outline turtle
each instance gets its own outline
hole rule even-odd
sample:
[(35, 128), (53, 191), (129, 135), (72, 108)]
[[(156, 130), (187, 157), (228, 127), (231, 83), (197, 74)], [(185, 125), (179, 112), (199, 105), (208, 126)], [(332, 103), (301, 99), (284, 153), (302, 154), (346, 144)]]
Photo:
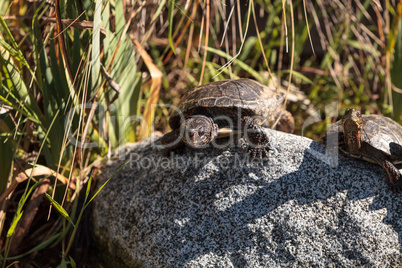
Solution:
[(390, 118), (379, 115), (362, 115), (357, 109), (347, 109), (342, 118), (332, 125), (324, 138), (327, 142), (327, 146), (335, 141), (339, 146), (339, 150), (348, 156), (360, 159), (380, 165), (386, 171), (388, 184), (391, 191), (398, 192), (402, 191), (402, 176), (400, 171), (395, 165), (402, 163), (402, 126)]
[(196, 87), (185, 94), (178, 105), (177, 109), (174, 109), (170, 117), (169, 122), (172, 131), (166, 134), (162, 137), (161, 142), (169, 152), (185, 144), (186, 145), (193, 148), (203, 148), (207, 146), (216, 139), (229, 136), (233, 134), (239, 134), (243, 136), (248, 146), (248, 151), (253, 157), (258, 156), (267, 156), (269, 145), (269, 139), (267, 135), (263, 130), (263, 126), (279, 117), (281, 118), (276, 129), (288, 132), (293, 132), (294, 126), (294, 120), (291, 114), (287, 111), (281, 111), (281, 105), (284, 100), (284, 93), (277, 91), (251, 79), (241, 78), (242, 79), (226, 80), (213, 82)]

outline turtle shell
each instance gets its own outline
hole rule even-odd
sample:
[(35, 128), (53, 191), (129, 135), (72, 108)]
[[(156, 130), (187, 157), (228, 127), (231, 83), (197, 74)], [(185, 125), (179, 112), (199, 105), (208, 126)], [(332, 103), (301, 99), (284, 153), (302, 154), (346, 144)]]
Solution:
[[(362, 137), (362, 141), (368, 144), (374, 148), (381, 151), (390, 157), (392, 162), (398, 163), (402, 162), (402, 126), (390, 118), (379, 115), (362, 115), (363, 122)], [(331, 126), (328, 132), (328, 136), (332, 133), (343, 133), (342, 120), (339, 120)], [(361, 152), (363, 157), (367, 160), (372, 160), (369, 154), (365, 152)]]
[(270, 120), (275, 111), (284, 100), (284, 94), (276, 91), (260, 83), (250, 79), (238, 79), (234, 80), (227, 80), (209, 83), (196, 87), (188, 92), (181, 100), (177, 108), (173, 112), (170, 118), (169, 123), (172, 129), (176, 129), (180, 127), (180, 119), (195, 114), (202, 114), (213, 117), (218, 116), (226, 116), (235, 119), (241, 116), (249, 116), (258, 115)]

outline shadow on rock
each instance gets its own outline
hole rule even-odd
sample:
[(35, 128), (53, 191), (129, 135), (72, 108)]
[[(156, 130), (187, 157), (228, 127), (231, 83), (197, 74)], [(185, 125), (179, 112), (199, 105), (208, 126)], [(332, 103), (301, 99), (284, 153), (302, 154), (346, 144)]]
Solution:
[[(112, 241), (124, 250), (126, 259), (130, 256), (136, 262), (149, 266), (180, 267), (186, 266), (241, 267), (292, 265), (315, 265), (326, 266), (334, 264), (341, 266), (364, 265), (397, 265), (401, 263), (401, 228), (402, 196), (389, 193), (385, 180), (385, 172), (379, 167), (366, 162), (329, 154), (323, 145), (297, 136), (272, 132), (273, 136), (270, 158), (261, 165), (250, 163), (242, 150), (231, 148), (226, 150), (206, 149), (197, 151), (186, 148), (178, 155), (162, 158), (162, 152), (150, 149), (146, 144), (139, 149), (132, 150), (142, 156), (107, 186), (109, 191), (102, 192), (96, 202), (94, 221), (96, 236), (101, 237), (100, 233), (108, 229), (108, 237), (103, 241)], [(147, 157), (153, 164), (144, 163)]]
[[(182, 241), (181, 250), (187, 249), (192, 252), (180, 252), (190, 257), (176, 260), (181, 265), (211, 254), (223, 257), (228, 257), (237, 265), (254, 266), (255, 257), (247, 254), (257, 247), (259, 259), (263, 263), (267, 255), (277, 260), (275, 264), (298, 263), (313, 263), (323, 259), (322, 253), (327, 251), (326, 261), (341, 265), (348, 264), (367, 264), (372, 263), (371, 251), (361, 252), (366, 245), (365, 237), (372, 240), (371, 247), (378, 247), (372, 236), (376, 232), (387, 234), (389, 230), (379, 229), (375, 226), (378, 222), (369, 223), (365, 221), (371, 220), (370, 212), (363, 209), (374, 198), (382, 202), (387, 209), (387, 216), (383, 223), (390, 222), (399, 236), (399, 245), (401, 234), (400, 223), (401, 207), (400, 199), (387, 191), (385, 179), (369, 178), (364, 169), (374, 169), (371, 164), (356, 160), (351, 160), (340, 157), (337, 166), (333, 167), (328, 163), (316, 157), (320, 155), (325, 159), (325, 152), (320, 144), (312, 143), (304, 152), (304, 158), (295, 170), (275, 179), (275, 174), (283, 174), (283, 159), (270, 159), (264, 166), (250, 165), (242, 169), (218, 169), (205, 180), (187, 182), (186, 186), (191, 188), (181, 190), (188, 193), (186, 197), (189, 206), (182, 210), (187, 212), (198, 211), (198, 214), (176, 215), (189, 220), (175, 231), (180, 232)], [(377, 178), (385, 177), (385, 173), (379, 167), (374, 173)], [(212, 164), (217, 165), (220, 160), (216, 158)], [(233, 154), (231, 164), (236, 164)], [(381, 262), (388, 256), (380, 256)], [(299, 258), (308, 252), (304, 258)]]

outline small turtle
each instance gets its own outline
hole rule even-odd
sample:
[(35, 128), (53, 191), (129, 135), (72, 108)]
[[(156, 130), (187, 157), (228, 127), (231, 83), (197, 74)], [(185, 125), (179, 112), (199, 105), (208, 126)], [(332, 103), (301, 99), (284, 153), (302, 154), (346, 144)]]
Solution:
[(333, 124), (324, 138), (328, 142), (334, 141), (338, 142), (339, 148), (342, 152), (349, 156), (365, 160), (379, 165), (384, 168), (387, 174), (387, 180), (389, 187), (392, 191), (398, 192), (402, 190), (402, 175), (395, 165), (402, 163), (402, 126), (391, 119), (380, 115), (361, 115), (360, 112), (354, 109), (347, 109), (342, 119)]
[(236, 80), (230, 80), (214, 82), (196, 87), (187, 93), (181, 100), (177, 108), (171, 116), (169, 122), (172, 131), (164, 135), (161, 142), (169, 151), (174, 149), (184, 144), (194, 148), (202, 148), (209, 144), (215, 139), (238, 133), (242, 134), (249, 146), (248, 152), (254, 157), (257, 155), (266, 157), (269, 146), (269, 138), (263, 130), (263, 124), (273, 121), (280, 115), (284, 119), (279, 121), (277, 129), (289, 132), (293, 132), (294, 126), (294, 120), (288, 111), (280, 112), (280, 106), (284, 100), (284, 94), (276, 91), (253, 80), (247, 79), (238, 79)]

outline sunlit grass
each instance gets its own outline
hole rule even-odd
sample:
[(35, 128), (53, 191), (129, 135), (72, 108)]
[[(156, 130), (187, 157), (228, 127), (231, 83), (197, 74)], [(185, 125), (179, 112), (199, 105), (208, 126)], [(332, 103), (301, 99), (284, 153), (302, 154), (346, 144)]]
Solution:
[[(80, 195), (88, 198), (88, 188), (85, 184), (114, 149), (128, 142), (134, 142), (147, 137), (157, 131), (166, 132), (169, 111), (162, 104), (177, 104), (184, 92), (202, 83), (231, 78), (248, 77), (266, 84), (272, 83), (288, 94), (287, 108), (295, 115), (297, 133), (316, 139), (323, 135), (328, 125), (348, 107), (360, 108), (364, 113), (382, 113), (402, 122), (402, 75), (402, 1), (395, 7), (389, 0), (381, 7), (379, 1), (350, 2), (337, 0), (328, 2), (294, 1), (290, 7), (287, 1), (213, 1), (209, 0), (143, 1), (40, 1), (36, 2), (2, 0), (0, 4), (0, 76), (2, 83), (0, 91), (0, 178), (9, 178), (0, 180), (1, 203), (4, 213), (0, 214), (2, 249), (0, 258), (4, 267), (16, 260), (38, 260), (36, 252), (57, 252), (52, 263), (73, 264), (76, 257), (72, 242), (80, 234), (77, 223), (81, 221), (83, 209), (89, 204), (77, 201)], [(303, 123), (318, 111), (322, 119), (303, 130)], [(328, 107), (336, 107), (338, 112), (325, 119), (325, 112)], [(30, 202), (33, 195), (43, 199), (38, 203)], [(36, 211), (40, 204), (45, 202), (47, 209)], [(22, 240), (34, 242), (21, 244)]]

